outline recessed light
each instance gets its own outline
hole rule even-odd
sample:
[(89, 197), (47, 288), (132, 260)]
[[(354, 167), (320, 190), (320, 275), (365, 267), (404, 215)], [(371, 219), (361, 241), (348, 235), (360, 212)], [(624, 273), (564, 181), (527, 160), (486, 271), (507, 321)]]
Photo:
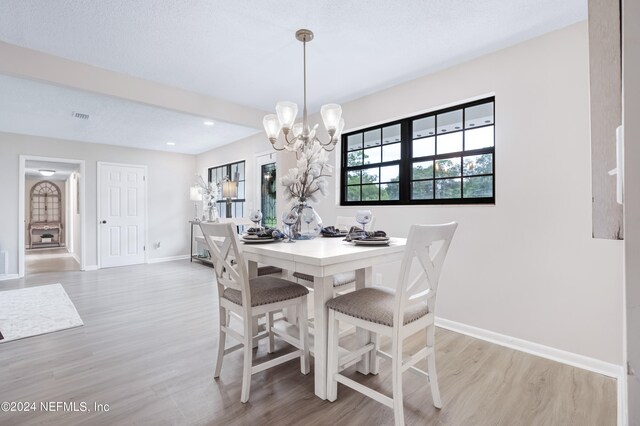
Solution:
[(48, 177), (54, 175), (56, 171), (55, 170), (41, 169), (40, 168), (39, 173), (43, 176), (44, 176)]
[(174, 146), (176, 145), (175, 142), (167, 142), (166, 145), (170, 146)]
[(214, 121), (208, 120), (206, 121), (204, 121), (203, 124), (207, 126), (212, 126), (216, 123)]

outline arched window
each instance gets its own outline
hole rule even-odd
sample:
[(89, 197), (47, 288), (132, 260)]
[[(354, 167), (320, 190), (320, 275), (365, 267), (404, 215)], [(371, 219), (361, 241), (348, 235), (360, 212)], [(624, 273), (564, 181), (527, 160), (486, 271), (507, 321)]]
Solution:
[(31, 190), (31, 218), (30, 222), (60, 222), (61, 220), (62, 209), (61, 204), (61, 193), (59, 187), (55, 184), (49, 181), (42, 181), (35, 184)]

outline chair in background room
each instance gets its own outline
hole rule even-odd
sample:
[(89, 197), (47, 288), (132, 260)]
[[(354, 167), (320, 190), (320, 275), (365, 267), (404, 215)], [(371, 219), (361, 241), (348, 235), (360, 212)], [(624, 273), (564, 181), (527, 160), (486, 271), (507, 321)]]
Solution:
[[(217, 357), (214, 377), (219, 377), (224, 356), (243, 347), (244, 356), (241, 397), (241, 402), (245, 403), (249, 400), (251, 376), (256, 373), (299, 357), (301, 364), (301, 372), (306, 375), (310, 370), (307, 315), (307, 299), (308, 289), (301, 285), (278, 277), (266, 275), (249, 279), (247, 265), (240, 250), (237, 233), (232, 223), (220, 224), (202, 222), (200, 225), (210, 251), (217, 281), (219, 308), (219, 335)], [(254, 366), (252, 349), (254, 340), (268, 337), (268, 353), (273, 352), (274, 339), (276, 335), (294, 346), (297, 350)], [(289, 307), (295, 307), (301, 313), (298, 325), (299, 329), (299, 337), (286, 334), (273, 328), (273, 313)], [(232, 312), (243, 320), (243, 334), (230, 328), (230, 316), (227, 312)], [(254, 318), (266, 314), (266, 330), (254, 336)], [(227, 334), (239, 341), (237, 345), (225, 349)]]
[[(404, 425), (402, 374), (407, 370), (429, 380), (434, 406), (438, 408), (442, 406), (438, 385), (435, 361), (435, 304), (439, 279), (447, 252), (458, 224), (453, 222), (445, 225), (413, 225), (410, 229), (396, 290), (379, 287), (369, 287), (336, 297), (328, 302), (329, 315), (328, 372), (327, 397), (329, 401), (336, 401), (338, 382), (394, 409), (395, 425)], [(392, 399), (339, 373), (363, 356), (369, 356), (375, 366), (377, 356), (391, 361), (392, 375)], [(365, 329), (372, 333), (371, 342), (339, 359), (339, 322), (345, 322)], [(403, 343), (406, 338), (419, 332), (426, 332), (426, 346), (405, 360), (403, 356)], [(391, 340), (391, 354), (378, 350), (378, 335), (388, 336)], [(427, 373), (417, 368), (414, 364), (427, 358)], [(412, 280), (412, 266), (418, 270), (417, 277)], [(377, 374), (377, 366), (372, 371)]]

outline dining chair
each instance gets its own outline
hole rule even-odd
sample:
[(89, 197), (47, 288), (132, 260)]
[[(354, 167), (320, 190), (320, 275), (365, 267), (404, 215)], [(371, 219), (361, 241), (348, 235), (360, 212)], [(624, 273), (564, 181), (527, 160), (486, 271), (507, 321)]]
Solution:
[[(402, 374), (407, 370), (429, 380), (434, 407), (438, 408), (442, 406), (438, 385), (435, 360), (435, 305), (439, 279), (446, 255), (457, 226), (456, 222), (440, 225), (413, 225), (410, 229), (395, 291), (381, 287), (369, 287), (336, 297), (328, 302), (329, 315), (327, 399), (332, 402), (337, 399), (338, 382), (394, 409), (395, 425), (404, 425)], [(340, 374), (344, 368), (362, 357), (371, 355), (391, 361), (392, 377), (392, 398)], [(372, 332), (371, 342), (341, 358), (338, 357), (340, 320)], [(407, 358), (403, 358), (403, 343), (406, 338), (419, 332), (426, 332), (426, 346)], [(391, 354), (385, 353), (378, 349), (378, 335), (391, 338)], [(420, 370), (414, 365), (427, 358), (427, 371)], [(417, 276), (412, 279), (412, 267), (418, 270)]]
[[(219, 336), (214, 378), (220, 376), (224, 356), (243, 347), (244, 355), (241, 397), (243, 404), (249, 400), (251, 376), (259, 372), (299, 357), (303, 374), (308, 374), (310, 370), (307, 313), (307, 299), (308, 289), (301, 285), (278, 277), (267, 275), (249, 279), (247, 265), (240, 249), (239, 240), (233, 224), (200, 223), (211, 253), (217, 282), (219, 309)], [(273, 353), (274, 336), (279, 336), (298, 350), (253, 366), (253, 341), (268, 337), (268, 352)], [(273, 313), (288, 307), (296, 307), (301, 313), (298, 324), (299, 336), (293, 336), (275, 328), (273, 324)], [(254, 336), (254, 317), (266, 315), (266, 330)], [(243, 334), (231, 328), (229, 311), (242, 319), (243, 325)], [(237, 345), (226, 348), (226, 335), (228, 335), (239, 341)]]
[[(340, 273), (333, 276), (334, 296), (337, 292), (341, 292), (349, 290), (355, 287), (356, 276), (355, 271), (350, 271), (348, 272)], [(353, 226), (362, 227), (356, 220), (355, 217), (349, 216), (337, 216), (336, 221), (334, 226), (339, 229), (345, 227), (348, 231)], [(312, 283), (314, 279), (312, 275), (310, 275), (298, 272), (293, 272), (293, 277)], [(375, 216), (372, 216), (370, 223), (368, 225), (370, 229), (374, 229), (373, 227), (375, 223)]]
[[(237, 233), (240, 234), (241, 227), (245, 228), (249, 226), (254, 226), (254, 224), (249, 218), (239, 217), (240, 218), (234, 217), (230, 218), (225, 218), (219, 219), (219, 223), (231, 223), (235, 225), (237, 230)], [(263, 266), (259, 266), (257, 272), (258, 276), (267, 275), (282, 275), (283, 271), (281, 268), (269, 265), (265, 265)]]

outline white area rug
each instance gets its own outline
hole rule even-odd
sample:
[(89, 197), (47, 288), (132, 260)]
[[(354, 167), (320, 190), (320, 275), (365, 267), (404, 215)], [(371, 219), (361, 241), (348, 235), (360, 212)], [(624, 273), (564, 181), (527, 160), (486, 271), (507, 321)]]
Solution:
[(0, 343), (53, 332), (75, 327), (83, 326), (83, 322), (70, 299), (61, 284), (53, 284), (35, 287), (4, 291), (0, 291), (0, 332), (3, 338)]

